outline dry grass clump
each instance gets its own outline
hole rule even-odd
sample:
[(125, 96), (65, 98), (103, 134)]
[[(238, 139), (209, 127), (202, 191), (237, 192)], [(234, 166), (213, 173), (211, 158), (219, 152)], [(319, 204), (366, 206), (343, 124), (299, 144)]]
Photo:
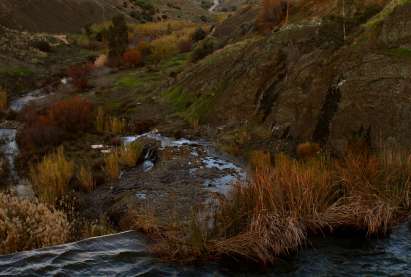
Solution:
[(101, 133), (106, 133), (115, 135), (119, 135), (123, 133), (126, 129), (126, 121), (127, 120), (116, 117), (108, 115), (107, 115), (102, 107), (98, 107), (95, 120), (95, 126), (97, 131)]
[(119, 178), (121, 170), (121, 168), (131, 168), (136, 166), (140, 158), (143, 151), (143, 145), (139, 143), (131, 143), (113, 151), (104, 157), (104, 162), (105, 162), (104, 166), (104, 170), (106, 174), (111, 180), (115, 180)]
[(30, 176), (35, 190), (40, 200), (53, 204), (64, 195), (67, 190), (74, 173), (74, 163), (66, 158), (64, 153), (64, 149), (61, 147), (54, 152), (45, 156), (41, 162), (36, 165), (31, 167), (30, 172)]
[(115, 151), (110, 153), (104, 157), (104, 170), (109, 178), (112, 180), (115, 180), (119, 178), (120, 174), (120, 159), (118, 153)]
[(0, 111), (5, 111), (7, 109), (8, 105), (8, 99), (7, 92), (0, 87)]
[(212, 218), (201, 216), (194, 216), (191, 224), (183, 224), (176, 229), (168, 226), (151, 227), (151, 230), (161, 230), (162, 235), (157, 235), (157, 242), (152, 250), (165, 258), (180, 260), (230, 256), (246, 258), (263, 263), (272, 263), (278, 256), (289, 254), (304, 246), (311, 235), (331, 233), (337, 230), (354, 231), (361, 231), (370, 236), (387, 234), (391, 226), (396, 223), (410, 211), (411, 191), (411, 160), (408, 155), (401, 151), (383, 151), (379, 154), (369, 154), (347, 153), (345, 157), (339, 160), (335, 160), (323, 155), (311, 159), (295, 160), (281, 154), (276, 157), (274, 167), (258, 167), (249, 184), (237, 184), (228, 198), (220, 197), (217, 205), (213, 207)]
[(137, 163), (143, 151), (143, 145), (139, 143), (131, 143), (131, 144), (121, 147), (118, 152), (119, 158), (119, 162), (122, 166), (127, 167), (131, 167), (129, 168), (136, 166)]
[(29, 250), (64, 243), (68, 240), (70, 227), (66, 217), (63, 213), (49, 208), (44, 204), (27, 200), (20, 199), (6, 194), (0, 193), (0, 254), (6, 254), (25, 250)]
[(106, 132), (111, 134), (118, 135), (123, 134), (126, 128), (126, 120), (115, 117), (109, 117), (106, 122), (105, 124), (105, 128)]
[(81, 187), (84, 191), (89, 192), (93, 191), (96, 185), (96, 182), (93, 176), (92, 171), (90, 168), (82, 165), (79, 170), (77, 178)]

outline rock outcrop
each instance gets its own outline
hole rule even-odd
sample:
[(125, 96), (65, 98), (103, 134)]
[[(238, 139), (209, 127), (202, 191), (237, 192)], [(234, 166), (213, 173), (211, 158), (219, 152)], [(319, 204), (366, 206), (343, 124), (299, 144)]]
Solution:
[(387, 141), (409, 147), (411, 146), (411, 50), (411, 3), (406, 3), (396, 8), (379, 22), (371, 26), (365, 23), (372, 18), (372, 14), (367, 16), (357, 15), (351, 19), (350, 28), (345, 28), (346, 38), (341, 19), (333, 17), (318, 19), (294, 21), (268, 37), (256, 36), (231, 44), (216, 52), (180, 75), (176, 86), (182, 95), (195, 96), (185, 107), (192, 115), (202, 102), (208, 103), (208, 110), (201, 109), (200, 119), (209, 124), (220, 125), (229, 123), (254, 121), (272, 131), (272, 138), (294, 142), (314, 141), (341, 151), (353, 138), (367, 137), (373, 145)]

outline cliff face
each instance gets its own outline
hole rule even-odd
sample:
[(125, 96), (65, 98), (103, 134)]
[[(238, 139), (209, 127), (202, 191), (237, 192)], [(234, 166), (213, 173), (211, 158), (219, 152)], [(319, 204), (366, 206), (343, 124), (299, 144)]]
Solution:
[(198, 114), (202, 121), (217, 126), (229, 123), (254, 121), (270, 130), (273, 139), (297, 142), (313, 141), (339, 149), (343, 148), (350, 140), (359, 136), (369, 138), (373, 144), (377, 144), (380, 140), (398, 143), (404, 146), (411, 146), (411, 40), (411, 3), (408, 2), (393, 9), (385, 10), (374, 16), (375, 12), (365, 15), (357, 14), (347, 21), (345, 42), (341, 20), (334, 17), (295, 21), (275, 32), (268, 37), (256, 36), (228, 45), (194, 66), (181, 75), (176, 87), (182, 95), (195, 95), (193, 102), (186, 105), (187, 112), (191, 114), (203, 103), (207, 103), (208, 109)]

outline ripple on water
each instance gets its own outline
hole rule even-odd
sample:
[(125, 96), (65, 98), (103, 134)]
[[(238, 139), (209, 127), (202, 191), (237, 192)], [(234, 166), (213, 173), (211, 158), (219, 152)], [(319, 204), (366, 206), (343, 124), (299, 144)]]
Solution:
[[(79, 242), (37, 250), (24, 252), (0, 257), (0, 276), (135, 276), (139, 275), (156, 276), (239, 276), (239, 272), (228, 272), (214, 264), (198, 267), (191, 267), (175, 266), (162, 263), (150, 256), (146, 248), (146, 242), (138, 233), (130, 231), (122, 233), (84, 240)], [(334, 238), (320, 239), (313, 243), (312, 247), (301, 251), (297, 256), (286, 259), (271, 269), (266, 269), (264, 273), (243, 272), (240, 276), (401, 276), (411, 276), (411, 234), (408, 224), (403, 224), (394, 230), (389, 238), (381, 240), (372, 240), (341, 238)]]

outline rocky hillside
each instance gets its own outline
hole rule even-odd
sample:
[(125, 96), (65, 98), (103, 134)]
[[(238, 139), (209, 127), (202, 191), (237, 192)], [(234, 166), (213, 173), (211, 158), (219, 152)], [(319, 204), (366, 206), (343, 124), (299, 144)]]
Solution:
[(39, 32), (72, 32), (77, 31), (82, 27), (87, 24), (108, 19), (118, 12), (114, 6), (109, 4), (105, 1), (81, 0), (29, 0), (23, 1), (5, 0), (0, 2), (0, 24), (13, 28), (22, 29)]
[[(167, 99), (176, 105), (178, 112), (201, 122), (218, 126), (230, 141), (240, 140), (258, 145), (258, 138), (238, 138), (239, 127), (251, 129), (255, 126), (264, 126), (264, 143), (268, 140), (294, 145), (306, 141), (313, 141), (340, 150), (354, 139), (363, 138), (374, 145), (382, 141), (411, 147), (411, 125), (409, 119), (411, 115), (411, 7), (410, 1), (393, 1), (384, 6), (386, 1), (379, 1), (380, 5), (376, 5), (376, 1), (356, 1), (347, 9), (344, 19), (339, 15), (340, 7), (337, 2), (327, 1), (328, 5), (307, 5), (291, 11), (289, 22), (267, 36), (249, 30), (243, 33), (243, 37), (227, 45), (185, 71), (173, 89), (167, 93)], [(224, 27), (225, 33), (241, 33), (247, 21), (240, 25), (223, 23), (216, 31)], [(243, 10), (233, 17), (245, 16)], [(254, 22), (250, 17), (249, 26)]]

